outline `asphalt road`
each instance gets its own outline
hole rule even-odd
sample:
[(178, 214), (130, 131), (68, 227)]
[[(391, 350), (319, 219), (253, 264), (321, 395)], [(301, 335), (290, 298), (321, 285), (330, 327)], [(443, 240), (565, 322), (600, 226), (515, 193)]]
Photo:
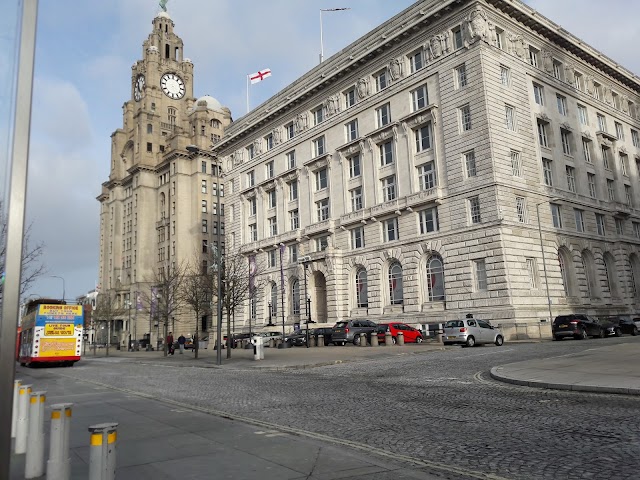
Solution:
[(32, 370), (30, 374), (48, 376), (62, 375), (146, 395), (236, 419), (254, 419), (311, 438), (380, 455), (392, 453), (400, 460), (424, 462), (433, 473), (446, 478), (573, 479), (636, 479), (640, 468), (640, 397), (545, 390), (503, 384), (490, 379), (488, 373), (491, 367), (512, 362), (570, 354), (587, 348), (620, 343), (635, 343), (640, 347), (640, 337), (616, 338), (467, 348), (451, 347), (445, 351), (290, 371), (252, 371), (140, 364), (124, 358), (87, 359), (73, 368)]

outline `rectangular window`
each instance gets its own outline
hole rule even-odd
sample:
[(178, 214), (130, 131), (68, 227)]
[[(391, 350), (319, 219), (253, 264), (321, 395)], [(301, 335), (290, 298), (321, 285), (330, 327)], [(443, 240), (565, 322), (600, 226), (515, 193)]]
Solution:
[(583, 211), (579, 209), (574, 208), (574, 213), (576, 228), (577, 232), (584, 232), (584, 228)]
[(345, 127), (346, 141), (349, 142), (356, 140), (358, 137), (358, 124), (357, 119), (354, 119), (346, 124)]
[(420, 234), (424, 234), (434, 232), (439, 230), (439, 225), (438, 212), (437, 207), (433, 207), (428, 209), (420, 211), (419, 214)]
[(206, 194), (207, 192), (207, 182), (206, 180), (202, 180), (201, 183), (201, 193)]
[(615, 218), (615, 222), (616, 234), (620, 236), (624, 235), (624, 224), (623, 220), (619, 218)]
[(413, 73), (423, 68), (424, 64), (423, 59), (423, 54), (422, 49), (418, 51), (413, 53), (409, 56), (410, 72)]
[(328, 171), (326, 167), (324, 167), (320, 169), (315, 173), (316, 181), (316, 190), (318, 191), (324, 189), (328, 187)]
[(600, 92), (601, 86), (599, 83), (595, 82), (594, 83), (594, 98), (598, 99), (599, 101), (600, 97)]
[(349, 158), (349, 166), (350, 178), (360, 177), (361, 173), (360, 160), (360, 155), (356, 155)]
[(529, 48), (529, 62), (532, 66), (537, 67), (538, 67), (539, 54), (539, 50), (531, 46)]
[(268, 204), (268, 208), (275, 208), (276, 206), (276, 190), (274, 189), (267, 192)]
[(318, 125), (324, 121), (324, 111), (322, 106), (321, 106), (319, 107), (318, 107), (312, 111), (313, 123), (314, 126)]
[(313, 140), (313, 146), (314, 156), (316, 157), (324, 154), (325, 152), (325, 138), (326, 137), (322, 136)]
[(299, 181), (295, 180), (289, 183), (289, 199), (290, 201), (294, 201), (298, 199), (298, 182)]
[(291, 151), (286, 153), (286, 158), (288, 170), (296, 167), (296, 158), (295, 151)]
[(266, 176), (266, 178), (272, 178), (274, 175), (274, 161), (270, 161), (265, 164)]
[(376, 115), (377, 127), (380, 128), (387, 125), (391, 122), (390, 107), (388, 103), (376, 109)]
[(345, 92), (344, 92), (344, 94), (345, 104), (346, 108), (350, 108), (356, 104), (356, 90), (354, 86)]
[(295, 129), (294, 124), (293, 122), (289, 122), (289, 123), (285, 125), (285, 129), (286, 135), (287, 140), (293, 139), (295, 135)]
[(598, 235), (604, 236), (606, 235), (605, 226), (605, 219), (604, 215), (595, 213), (596, 222), (597, 230)]
[(625, 154), (620, 154), (620, 162), (621, 172), (623, 176), (629, 176), (628, 171), (628, 158)]
[(544, 89), (541, 85), (534, 83), (533, 86), (534, 95), (535, 103), (541, 106), (544, 106)]
[(470, 109), (469, 105), (465, 105), (459, 109), (460, 122), (462, 131), (467, 131), (471, 130), (471, 116)]
[(357, 188), (350, 190), (351, 200), (351, 205), (352, 211), (358, 211), (363, 209), (363, 202), (362, 187), (357, 187)]
[(639, 239), (640, 239), (640, 222), (633, 222), (633, 228), (634, 236)]
[(629, 185), (625, 185), (624, 187), (625, 193), (625, 199), (626, 203), (628, 206), (632, 206), (632, 191), (630, 186)]
[(584, 158), (586, 163), (592, 163), (591, 152), (591, 143), (590, 141), (583, 138), (582, 141), (583, 152)]
[(614, 181), (610, 179), (606, 180), (607, 187), (608, 197), (610, 201), (615, 201), (615, 188)]
[(539, 144), (543, 147), (548, 147), (548, 142), (546, 128), (546, 124), (540, 121), (537, 122), (537, 127)]
[(206, 219), (203, 219), (201, 223), (202, 229), (202, 233), (207, 233), (208, 231), (208, 223)]
[(429, 162), (418, 167), (418, 173), (420, 188), (422, 191), (431, 189), (436, 187), (436, 176), (434, 162)]
[(201, 203), (201, 209), (202, 213), (207, 213), (207, 202), (206, 200), (202, 200)]
[(624, 141), (625, 137), (624, 136), (624, 129), (622, 124), (618, 122), (615, 122), (616, 136), (618, 140)]
[(271, 237), (277, 235), (277, 218), (275, 217), (271, 217), (268, 219), (269, 229), (269, 233)]
[(253, 159), (255, 155), (255, 149), (253, 144), (246, 147), (246, 148), (248, 156), (249, 159)]
[(153, 143), (148, 142), (147, 145), (147, 150), (145, 151), (150, 152), (152, 152), (153, 151), (152, 144)]
[(270, 250), (268, 253), (268, 267), (272, 268), (277, 266), (277, 250), (273, 249), (275, 250)]
[(576, 192), (575, 177), (575, 168), (570, 166), (566, 166), (565, 168), (567, 181), (567, 186), (569, 191), (574, 193)]
[(386, 202), (390, 201), (395, 200), (396, 196), (396, 184), (395, 175), (392, 175), (381, 180), (383, 192), (383, 201)]
[(579, 105), (578, 106), (578, 114), (581, 125), (585, 125), (584, 126), (588, 125), (588, 116), (586, 107)]
[(274, 145), (274, 141), (273, 134), (272, 135), (271, 133), (264, 137), (266, 148), (267, 152), (268, 151), (272, 149)]
[(516, 206), (518, 221), (521, 223), (528, 223), (528, 217), (526, 199), (523, 197), (516, 197)]
[(510, 70), (507, 66), (501, 65), (500, 67), (501, 73), (500, 71), (501, 79), (501, 84), (504, 86), (509, 86), (510, 84)]
[(365, 247), (364, 232), (364, 227), (358, 227), (351, 230), (351, 245), (352, 249), (357, 249)]
[(601, 146), (601, 151), (604, 169), (610, 169), (609, 154), (609, 148), (604, 146)]
[(375, 79), (376, 91), (377, 92), (381, 91), (384, 89), (388, 86), (388, 82), (386, 69), (374, 76)]
[(562, 67), (562, 63), (556, 60), (553, 60), (553, 77), (559, 80), (563, 80), (563, 76), (562, 73), (563, 69)]
[(298, 259), (298, 249), (297, 245), (292, 245), (288, 247), (289, 253), (289, 257), (290, 263), (297, 263)]
[(481, 223), (481, 218), (480, 203), (479, 196), (475, 196), (468, 199), (470, 219), (472, 224), (476, 224)]
[(476, 170), (476, 165), (475, 154), (473, 150), (464, 154), (464, 160), (466, 171), (467, 177), (475, 177), (477, 173)]
[(516, 131), (516, 117), (515, 108), (511, 106), (507, 105), (505, 105), (505, 125), (507, 129), (512, 131)]
[(552, 160), (543, 158), (542, 161), (543, 167), (544, 181), (545, 185), (549, 186), (553, 186), (553, 173)]
[(255, 186), (255, 173), (253, 170), (247, 173), (247, 183), (248, 187), (252, 187)]
[(602, 114), (597, 114), (597, 118), (598, 130), (603, 132), (607, 132), (606, 120), (605, 116), (601, 115)]
[(563, 96), (556, 94), (557, 102), (558, 111), (561, 115), (566, 116), (567, 114), (567, 105), (566, 98)]
[(300, 227), (299, 220), (299, 213), (298, 209), (294, 209), (289, 212), (291, 230), (296, 230)]
[(432, 148), (431, 132), (431, 121), (425, 125), (415, 130), (416, 148), (416, 152), (421, 152), (428, 149)]
[(319, 251), (325, 251), (328, 247), (328, 238), (327, 236), (323, 236), (316, 239), (316, 250)]
[(455, 72), (456, 88), (459, 89), (465, 87), (467, 84), (467, 79), (466, 68), (465, 64), (463, 64), (455, 68)]
[(317, 220), (320, 221), (325, 221), (329, 219), (329, 199), (324, 199), (317, 202), (316, 201), (317, 215)]
[(219, 186), (219, 195), (220, 197), (224, 197), (224, 185), (222, 182)]
[(556, 228), (562, 228), (563, 225), (562, 220), (561, 211), (561, 207), (560, 205), (551, 203), (550, 206), (552, 216), (553, 226)]
[(560, 131), (561, 135), (561, 140), (563, 152), (566, 155), (571, 155), (572, 152), (571, 147), (571, 133), (565, 129), (561, 129)]
[(632, 129), (631, 132), (632, 143), (634, 147), (640, 147), (640, 138), (638, 134), (638, 131)]
[(487, 290), (487, 277), (485, 259), (474, 260), (475, 285), (476, 291), (480, 291)]
[(504, 30), (497, 27), (495, 28), (496, 36), (496, 43), (498, 48), (502, 50), (504, 49), (505, 43), (505, 34)]
[(574, 77), (574, 85), (577, 90), (582, 91), (583, 89), (582, 74), (578, 73), (580, 72), (575, 72)]
[(534, 258), (526, 258), (526, 265), (527, 271), (529, 278), (529, 286), (533, 289), (537, 288), (537, 272), (536, 263)]
[(256, 197), (253, 197), (249, 199), (249, 215), (251, 216), (255, 216), (257, 212), (257, 202)]
[(520, 152), (512, 150), (510, 154), (512, 170), (512, 175), (516, 177), (522, 177), (522, 167), (521, 156)]
[(426, 85), (423, 85), (416, 89), (411, 92), (412, 100), (412, 110), (415, 111), (419, 110), (427, 106), (429, 101), (428, 98), (428, 91)]
[(588, 184), (590, 197), (595, 198), (596, 198), (597, 195), (596, 190), (596, 178), (595, 174), (589, 173), (587, 173)]
[(464, 45), (463, 36), (462, 30), (460, 26), (457, 26), (452, 29), (453, 45), (455, 50), (461, 49)]
[(397, 240), (399, 239), (398, 222), (397, 216), (393, 218), (389, 219), (382, 222), (384, 230), (384, 240), (388, 242)]
[(394, 160), (393, 155), (392, 141), (389, 141), (379, 145), (379, 154), (380, 158), (381, 166), (392, 164)]

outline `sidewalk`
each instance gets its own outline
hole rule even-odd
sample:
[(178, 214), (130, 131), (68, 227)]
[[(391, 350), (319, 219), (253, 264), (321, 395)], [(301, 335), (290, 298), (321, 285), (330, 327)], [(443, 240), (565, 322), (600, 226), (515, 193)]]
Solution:
[(636, 343), (623, 344), (597, 348), (590, 348), (578, 353), (557, 357), (513, 363), (492, 368), (491, 375), (494, 379), (513, 384), (533, 387), (565, 390), (640, 395), (640, 346)]
[(396, 345), (387, 347), (383, 344), (377, 347), (357, 347), (352, 345), (340, 346), (310, 347), (293, 347), (284, 349), (270, 348), (264, 348), (264, 360), (258, 361), (254, 360), (253, 348), (247, 349), (236, 348), (231, 350), (231, 358), (227, 360), (227, 349), (222, 349), (222, 366), (216, 365), (216, 350), (212, 349), (199, 350), (199, 358), (195, 359), (194, 351), (190, 350), (181, 355), (177, 350), (173, 356), (164, 357), (162, 351), (145, 352), (147, 351), (134, 352), (111, 350), (106, 358), (104, 349), (98, 349), (95, 357), (92, 351), (87, 351), (81, 361), (100, 361), (109, 358), (113, 359), (124, 358), (144, 364), (159, 364), (177, 366), (207, 368), (284, 370), (289, 369), (303, 369), (342, 363), (367, 361), (404, 355), (415, 355), (444, 350), (444, 345), (434, 342), (427, 341), (421, 344), (407, 344), (401, 347)]

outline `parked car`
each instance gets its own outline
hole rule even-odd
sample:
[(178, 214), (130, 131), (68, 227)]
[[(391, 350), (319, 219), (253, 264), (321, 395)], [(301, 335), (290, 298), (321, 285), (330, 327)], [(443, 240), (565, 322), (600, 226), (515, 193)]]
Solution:
[(608, 321), (602, 321), (592, 316), (581, 314), (570, 314), (556, 317), (552, 325), (552, 334), (554, 339), (559, 341), (565, 338), (570, 337), (577, 339), (586, 339), (589, 337), (594, 337), (603, 338), (610, 335), (621, 336), (621, 328)]
[[(194, 345), (193, 340), (192, 338), (185, 338), (184, 350), (185, 349), (194, 349)], [(173, 346), (174, 350), (179, 350), (179, 344), (178, 340), (174, 340)]]
[(360, 342), (360, 334), (363, 333), (369, 335), (377, 330), (378, 325), (370, 320), (362, 319), (353, 319), (355, 320), (341, 321), (337, 322), (332, 329), (332, 342), (336, 345), (344, 345), (347, 343), (353, 343), (358, 346)]
[[(234, 341), (230, 344), (231, 348), (236, 348), (239, 341), (242, 340), (247, 340), (251, 337), (249, 333), (235, 333), (233, 334), (232, 335), (232, 339)], [(226, 340), (228, 340), (227, 335), (223, 335), (223, 343), (225, 347), (227, 347), (229, 342)]]
[(269, 331), (267, 332), (262, 332), (257, 335), (259, 335), (263, 337), (263, 344), (266, 346), (270, 345), (269, 344), (270, 339), (272, 339), (277, 340), (282, 339), (282, 332)]
[(324, 344), (326, 347), (332, 343), (332, 327), (317, 327), (319, 328), (312, 329), (311, 332), (316, 339), (316, 346), (318, 343), (318, 336), (323, 334)]
[(393, 344), (397, 344), (397, 337), (399, 332), (402, 332), (406, 343), (421, 343), (423, 340), (423, 335), (421, 331), (407, 324), (398, 322), (391, 323), (385, 323), (379, 324), (377, 331), (378, 340), (381, 344), (385, 342), (385, 336), (387, 332), (391, 332)]
[(629, 318), (621, 317), (611, 317), (606, 320), (612, 323), (619, 328), (621, 334), (629, 334), (634, 336), (638, 335), (639, 328), (634, 321)]
[(467, 318), (462, 320), (457, 320), (447, 321), (444, 326), (443, 343), (446, 345), (460, 344), (471, 347), (480, 344), (494, 344), (498, 346), (502, 346), (504, 342), (504, 336), (500, 330), (483, 320), (471, 318)]
[(306, 346), (307, 333), (307, 329), (302, 329), (290, 333), (285, 336), (285, 341), (291, 346)]

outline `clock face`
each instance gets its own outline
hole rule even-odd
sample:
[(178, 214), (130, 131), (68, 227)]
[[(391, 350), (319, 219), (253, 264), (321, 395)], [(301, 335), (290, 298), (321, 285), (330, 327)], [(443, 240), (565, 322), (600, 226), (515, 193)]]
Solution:
[(162, 76), (161, 81), (161, 87), (163, 92), (169, 97), (173, 99), (178, 99), (182, 98), (185, 94), (185, 88), (184, 81), (177, 75), (173, 73), (167, 73)]
[(135, 83), (134, 90), (134, 98), (136, 101), (140, 101), (146, 84), (144, 74), (143, 76), (142, 74), (137, 76)]

